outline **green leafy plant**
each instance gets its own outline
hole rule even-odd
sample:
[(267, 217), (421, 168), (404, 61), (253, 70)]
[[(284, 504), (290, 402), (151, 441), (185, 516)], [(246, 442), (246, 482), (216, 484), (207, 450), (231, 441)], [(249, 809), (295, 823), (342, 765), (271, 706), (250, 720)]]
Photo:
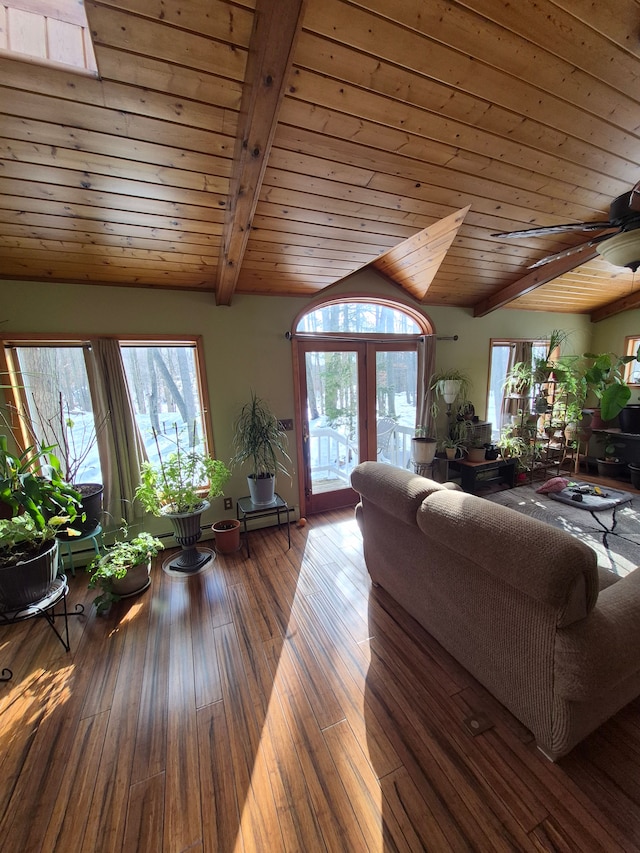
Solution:
[[(94, 600), (98, 613), (102, 612), (109, 608), (113, 602), (119, 600), (119, 596), (113, 592), (113, 580), (124, 578), (130, 569), (140, 564), (146, 564), (162, 550), (164, 546), (161, 540), (146, 532), (142, 532), (130, 540), (125, 539), (117, 540), (107, 548), (104, 554), (96, 555), (86, 569), (90, 574), (89, 588), (93, 589), (99, 586), (103, 590)], [(125, 537), (128, 529), (123, 528)]]
[(231, 467), (249, 462), (252, 476), (257, 479), (273, 476), (279, 471), (290, 477), (285, 461), (291, 463), (291, 459), (287, 451), (287, 436), (280, 426), (279, 421), (266, 402), (253, 393), (250, 402), (244, 405), (235, 422), (234, 448), (235, 453), (231, 460)]
[(0, 503), (6, 505), (11, 516), (27, 513), (34, 523), (36, 530), (45, 531), (51, 524), (51, 519), (63, 516), (69, 523), (76, 517), (80, 496), (76, 490), (62, 478), (59, 460), (53, 453), (55, 446), (31, 446), (20, 452), (14, 453), (9, 450), (6, 436), (0, 436)]
[(640, 346), (635, 355), (619, 356), (609, 353), (596, 354), (592, 353), (585, 353), (584, 358), (587, 364), (584, 374), (587, 384), (600, 402), (601, 416), (604, 421), (609, 421), (616, 417), (627, 404), (631, 397), (631, 390), (624, 380), (624, 369), (627, 364), (633, 361), (640, 361)]
[(154, 436), (159, 456), (159, 463), (155, 465), (150, 462), (143, 462), (140, 474), (141, 482), (136, 491), (136, 497), (147, 511), (157, 516), (192, 512), (201, 507), (204, 501), (222, 495), (224, 486), (230, 477), (230, 472), (226, 465), (221, 461), (192, 449), (181, 449), (176, 426), (176, 449), (163, 459), (155, 429)]
[(463, 402), (468, 400), (471, 381), (469, 377), (465, 372), (455, 369), (448, 369), (435, 372), (431, 378), (430, 389), (433, 393), (433, 398), (431, 406), (431, 413), (434, 420), (438, 416), (440, 409), (441, 402), (445, 402), (445, 382), (455, 382), (455, 396), (452, 402), (446, 404), (455, 408)]
[(33, 558), (49, 549), (57, 533), (65, 527), (68, 534), (75, 532), (67, 527), (69, 520), (68, 516), (54, 516), (48, 519), (47, 523), (40, 529), (29, 514), (25, 512), (9, 519), (0, 519), (0, 567), (17, 566), (22, 562)]

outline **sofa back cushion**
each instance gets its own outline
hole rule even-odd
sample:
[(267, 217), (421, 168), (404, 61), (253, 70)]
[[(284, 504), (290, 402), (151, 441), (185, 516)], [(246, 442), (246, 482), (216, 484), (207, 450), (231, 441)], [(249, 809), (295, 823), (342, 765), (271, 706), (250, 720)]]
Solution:
[(416, 521), (426, 538), (456, 554), (472, 560), (481, 570), (557, 611), (557, 626), (566, 625), (584, 617), (594, 608), (598, 594), (597, 558), (594, 551), (568, 534), (549, 525), (478, 497), (464, 493), (442, 490), (427, 496), (418, 509)]

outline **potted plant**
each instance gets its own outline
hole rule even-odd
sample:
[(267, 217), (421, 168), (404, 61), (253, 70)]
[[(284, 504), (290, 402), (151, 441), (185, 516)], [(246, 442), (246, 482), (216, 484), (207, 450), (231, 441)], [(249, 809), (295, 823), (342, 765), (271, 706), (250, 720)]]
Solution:
[(195, 450), (195, 440), (191, 441), (189, 450), (181, 446), (176, 425), (175, 449), (165, 458), (161, 450), (156, 431), (154, 435), (159, 461), (156, 465), (148, 461), (142, 464), (140, 475), (141, 482), (136, 491), (136, 497), (147, 511), (158, 517), (165, 517), (171, 520), (176, 538), (182, 549), (181, 555), (169, 564), (170, 569), (186, 573), (199, 571), (211, 557), (211, 553), (198, 551), (195, 546), (201, 535), (200, 517), (209, 508), (211, 499), (223, 495), (223, 488), (230, 476), (230, 471), (223, 462)]
[(624, 380), (624, 371), (625, 365), (633, 361), (640, 361), (640, 346), (635, 355), (620, 356), (610, 353), (585, 353), (583, 357), (586, 362), (584, 376), (589, 389), (595, 394), (600, 404), (600, 414), (602, 421), (606, 423), (615, 419), (631, 399), (631, 390)]
[(96, 556), (86, 568), (90, 574), (89, 589), (99, 587), (102, 591), (94, 600), (98, 613), (106, 612), (114, 601), (143, 592), (150, 584), (151, 561), (164, 547), (161, 540), (144, 531), (131, 539), (117, 540), (102, 554)]
[(457, 369), (447, 369), (436, 372), (431, 378), (430, 388), (433, 393), (433, 399), (431, 407), (432, 418), (436, 419), (440, 410), (440, 405), (442, 401), (446, 404), (448, 413), (454, 405), (459, 406), (468, 401), (471, 382), (467, 374)]
[(461, 439), (452, 436), (448, 436), (441, 440), (441, 446), (445, 453), (447, 459), (452, 460), (462, 456), (466, 450), (466, 448)]
[(417, 426), (412, 441), (412, 458), (415, 465), (430, 465), (433, 461), (437, 448), (437, 442), (436, 438), (427, 435), (426, 429), (421, 426)]
[[(56, 454), (59, 461), (61, 476), (82, 496), (74, 526), (79, 536), (84, 536), (97, 528), (101, 522), (104, 487), (102, 483), (82, 480), (82, 472), (96, 447), (99, 435), (107, 428), (109, 417), (108, 412), (97, 422), (93, 414), (86, 418), (74, 416), (61, 391), (53, 391), (46, 400), (37, 401), (34, 394), (28, 408), (33, 414), (32, 421), (20, 407), (15, 411), (23, 426), (22, 431), (29, 436), (33, 444), (44, 444), (57, 447)], [(60, 533), (58, 538), (67, 539), (66, 534)]]
[[(599, 476), (608, 477), (615, 477), (619, 476), (623, 468), (623, 464), (617, 455), (616, 451), (618, 444), (610, 443), (605, 446), (603, 453), (603, 457), (596, 460), (598, 469)], [(623, 444), (618, 446), (624, 447)]]
[(474, 439), (467, 448), (467, 458), (469, 462), (484, 462), (486, 458), (486, 451), (487, 447), (485, 442), (480, 439)]
[(55, 581), (58, 567), (56, 534), (76, 517), (79, 496), (60, 475), (60, 465), (50, 446), (30, 447), (19, 453), (8, 451), (7, 436), (0, 436), (0, 504), (3, 516), (0, 521), (0, 611), (17, 610), (42, 599)]
[(231, 461), (232, 467), (248, 462), (251, 470), (247, 477), (252, 504), (258, 506), (267, 506), (274, 502), (275, 496), (275, 478), (278, 471), (290, 476), (284, 461), (292, 463), (287, 451), (287, 437), (278, 420), (266, 402), (252, 393), (251, 400), (243, 406), (234, 424), (234, 445), (235, 453)]

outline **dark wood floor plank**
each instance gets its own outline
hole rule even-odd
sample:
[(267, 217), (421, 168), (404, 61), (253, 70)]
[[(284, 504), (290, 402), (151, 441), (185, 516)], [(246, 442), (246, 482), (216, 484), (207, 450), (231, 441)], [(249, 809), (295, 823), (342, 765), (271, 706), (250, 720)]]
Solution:
[(224, 703), (221, 701), (197, 710), (198, 740), (200, 775), (200, 800), (202, 804), (203, 834), (203, 845), (204, 853), (216, 853), (234, 849), (239, 836), (239, 811), (236, 796), (235, 772), (229, 734), (226, 723)]
[(443, 831), (436, 816), (430, 809), (405, 767), (401, 767), (379, 780), (384, 799), (382, 810), (382, 840), (386, 851), (391, 836), (394, 840), (393, 844), (398, 847), (395, 826), (401, 832), (404, 843), (400, 848), (416, 853), (421, 853), (426, 850), (446, 850), (454, 852), (467, 851), (469, 847), (462, 837)]
[[(134, 851), (162, 851), (165, 790), (165, 775), (161, 773), (132, 785), (130, 789), (124, 839), (122, 849)], [(73, 849), (67, 846), (66, 850)]]
[[(277, 574), (278, 583), (274, 582), (272, 574), (264, 571), (258, 571), (248, 575), (249, 590), (254, 594), (257, 606), (262, 610), (268, 609), (271, 601), (275, 603), (273, 613), (279, 629), (278, 636), (285, 637), (292, 655), (296, 661), (300, 678), (319, 725), (322, 728), (343, 719), (344, 713), (332, 689), (328, 675), (329, 669), (320, 665), (304, 631), (305, 617), (302, 613), (305, 607), (305, 597), (296, 587), (295, 582), (288, 572)], [(246, 621), (250, 614), (246, 614), (240, 621)], [(274, 564), (269, 560), (269, 568)]]
[(423, 659), (423, 665), (415, 666), (418, 649), (408, 656), (400, 654), (396, 646), (388, 644), (386, 635), (371, 639), (371, 647), (377, 658), (391, 672), (408, 703), (412, 696), (429, 719), (429, 723), (447, 736), (441, 741), (447, 751), (453, 749), (454, 753), (464, 755), (464, 762), (457, 762), (457, 767), (473, 789), (485, 788), (484, 801), (490, 803), (501, 824), (509, 829), (517, 837), (520, 831), (528, 832), (548, 816), (548, 811), (539, 801), (531, 788), (521, 783), (517, 768), (512, 771), (501, 755), (487, 754), (484, 748), (485, 742), (481, 736), (474, 738), (464, 724), (465, 717), (469, 716), (469, 709), (457, 703), (455, 693), (451, 698), (440, 690), (438, 684), (438, 669), (427, 665), (428, 659)]
[(334, 692), (352, 729), (356, 732), (359, 740), (377, 776), (384, 776), (400, 766), (401, 762), (388, 736), (387, 721), (373, 713), (367, 697), (366, 683), (369, 661), (367, 645), (356, 643), (324, 595), (315, 595), (308, 599), (309, 614), (305, 620), (305, 631), (310, 635), (318, 650), (317, 654), (319, 658), (323, 655), (328, 669), (333, 675), (331, 683)]
[(170, 591), (171, 579), (163, 573), (157, 563), (153, 572), (154, 594), (145, 593), (144, 605), (150, 609), (140, 706), (137, 723), (135, 747), (131, 777), (132, 785), (163, 773), (166, 768), (167, 712), (169, 680), (170, 630)]
[[(216, 655), (212, 654), (215, 647), (214, 636), (214, 626), (230, 621), (226, 589), (222, 583), (214, 563), (213, 569), (190, 579), (189, 584), (192, 590), (190, 598), (190, 611), (192, 630), (192, 642), (196, 707), (201, 707), (220, 700), (222, 696)], [(220, 621), (223, 613), (223, 617), (225, 622)]]
[(234, 778), (242, 839), (246, 852), (282, 849), (282, 836), (275, 814), (273, 794), (263, 762), (257, 761), (264, 719), (261, 709), (255, 706), (252, 699), (259, 692), (255, 684), (249, 684), (235, 627), (230, 624), (215, 629), (217, 651), (222, 683), (226, 722), (234, 768)]
[(393, 679), (380, 663), (372, 659), (368, 682), (371, 703), (376, 715), (384, 715), (389, 721), (390, 738), (404, 765), (437, 819), (443, 831), (457, 843), (459, 838), (474, 839), (475, 849), (507, 850), (527, 848), (525, 843), (520, 848), (513, 837), (505, 838), (498, 820), (491, 810), (492, 802), (482, 801), (474, 787), (465, 754), (456, 754), (449, 744), (447, 732), (431, 724), (428, 717), (417, 704), (410, 705)]
[(323, 734), (340, 778), (354, 810), (368, 850), (375, 850), (380, 841), (380, 827), (385, 824), (385, 851), (400, 851), (405, 849), (406, 840), (392, 812), (384, 809), (382, 792), (379, 782), (346, 719), (324, 730)]
[(164, 852), (171, 853), (176, 850), (189, 850), (202, 844), (203, 833), (199, 786), (199, 756), (198, 752), (194, 655), (192, 629), (192, 613), (200, 585), (191, 583), (194, 578), (172, 578), (167, 578), (171, 592), (170, 601), (170, 642), (167, 708), (167, 730), (164, 817)]
[(330, 852), (366, 850), (364, 840), (347, 794), (336, 772), (335, 766), (296, 673), (295, 665), (284, 645), (280, 653), (272, 656), (274, 684), (281, 702), (284, 715), (295, 745), (296, 752), (309, 793), (311, 804), (322, 830), (324, 842)]
[(82, 853), (114, 853), (122, 849), (126, 820), (128, 797), (133, 761), (138, 714), (140, 706), (149, 610), (138, 598), (134, 603), (116, 602), (110, 615), (111, 623), (115, 622), (118, 633), (122, 635), (122, 653), (112, 700), (102, 754), (96, 770), (96, 783), (89, 811), (89, 818), (82, 846)]
[(84, 836), (96, 780), (95, 769), (99, 763), (105, 740), (110, 712), (104, 711), (98, 716), (80, 719), (68, 759), (69, 766), (72, 770), (59, 779), (59, 790), (56, 796), (55, 808), (53, 812), (43, 840), (43, 849), (64, 853), (74, 848)]

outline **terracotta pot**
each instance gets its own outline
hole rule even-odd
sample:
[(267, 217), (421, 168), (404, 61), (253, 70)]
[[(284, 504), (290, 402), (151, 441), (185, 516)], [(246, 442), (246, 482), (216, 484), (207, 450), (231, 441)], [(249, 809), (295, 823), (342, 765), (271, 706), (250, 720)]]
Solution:
[(468, 461), (473, 462), (484, 462), (486, 458), (486, 451), (485, 447), (479, 448), (470, 447), (467, 451), (467, 455)]
[(217, 522), (211, 527), (215, 535), (216, 550), (221, 553), (232, 553), (239, 550), (240, 546), (240, 534), (241, 524), (239, 520), (233, 519), (227, 519)]

